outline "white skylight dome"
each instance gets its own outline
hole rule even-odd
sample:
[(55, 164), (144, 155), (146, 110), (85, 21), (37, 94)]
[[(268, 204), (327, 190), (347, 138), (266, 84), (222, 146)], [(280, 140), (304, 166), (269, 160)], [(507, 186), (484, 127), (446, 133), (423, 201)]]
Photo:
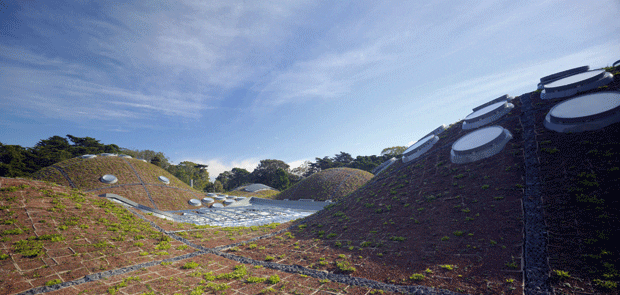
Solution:
[(138, 158), (137, 160), (143, 161), (144, 162), (148, 162), (144, 159)]
[(211, 208), (223, 208), (224, 206), (223, 204), (219, 203), (215, 203), (213, 204), (212, 204)]
[(187, 202), (191, 205), (194, 206), (201, 206), (201, 204), (202, 204), (200, 200), (196, 199), (191, 199)]
[(212, 198), (206, 197), (202, 199), (202, 202), (204, 203), (211, 204), (209, 203), (214, 203), (214, 199)]
[(438, 141), (439, 141), (439, 137), (435, 135), (429, 135), (410, 146), (407, 150), (404, 151), (402, 159), (403, 163), (406, 163), (417, 158), (432, 148), (433, 145)]
[(612, 124), (620, 121), (620, 92), (599, 92), (595, 93), (582, 95), (562, 102), (551, 108), (546, 117), (543, 125), (548, 129), (560, 132), (580, 132), (600, 129)]
[(563, 71), (553, 74), (540, 78), (540, 82), (538, 85), (538, 89), (540, 90), (544, 89), (544, 84), (548, 84), (568, 76), (575, 75), (581, 73), (586, 72), (589, 70), (589, 66), (583, 66), (579, 67)]
[(372, 173), (376, 175), (377, 175), (386, 169), (394, 163), (395, 163), (397, 159), (394, 157), (392, 157), (392, 158), (381, 164), (372, 170)]
[(231, 199), (228, 199), (222, 202), (224, 203), (222, 204), (226, 205), (230, 205), (234, 203), (235, 201)]
[(490, 105), (500, 102), (504, 102), (505, 101), (509, 102), (513, 100), (515, 98), (506, 94), (502, 96), (501, 96), (486, 103), (472, 109), (475, 112)]
[(123, 154), (122, 154), (120, 155), (119, 156), (119, 157), (124, 158), (132, 158), (132, 156)]
[(541, 93), (541, 99), (550, 99), (567, 97), (582, 92), (598, 88), (598, 87), (606, 85), (613, 81), (613, 75), (605, 70), (595, 70), (569, 76), (545, 85), (544, 84), (544, 89)]
[(508, 130), (498, 126), (490, 126), (477, 130), (466, 135), (457, 140), (452, 146), (450, 154), (451, 161), (458, 164), (472, 162), (493, 156), (501, 151), (509, 140), (512, 139), (512, 135)]
[(246, 197), (244, 197), (240, 196), (236, 198), (237, 201), (241, 201), (246, 199)]
[(166, 184), (169, 184), (170, 182), (170, 181), (167, 177), (163, 176), (158, 176), (158, 180)]
[(113, 184), (117, 182), (118, 181), (117, 177), (111, 174), (105, 174), (107, 175), (103, 175), (100, 179), (101, 182), (108, 184)]
[(514, 107), (514, 105), (506, 101), (500, 101), (484, 107), (475, 111), (467, 116), (464, 120), (462, 125), (462, 129), (465, 130), (475, 129), (483, 126), (493, 122), (499, 119), (511, 111)]
[(214, 199), (220, 201), (225, 200), (227, 196), (225, 195), (224, 195), (219, 194), (215, 196)]
[(430, 135), (437, 135), (437, 136), (442, 133), (446, 130), (448, 126), (444, 124), (440, 126), (422, 137), (420, 138), (425, 138)]
[(86, 155), (82, 155), (81, 158), (86, 159), (91, 159), (97, 157), (96, 155), (90, 154), (84, 154)]
[(112, 157), (117, 156), (117, 154), (111, 153), (102, 153), (99, 155), (106, 157)]

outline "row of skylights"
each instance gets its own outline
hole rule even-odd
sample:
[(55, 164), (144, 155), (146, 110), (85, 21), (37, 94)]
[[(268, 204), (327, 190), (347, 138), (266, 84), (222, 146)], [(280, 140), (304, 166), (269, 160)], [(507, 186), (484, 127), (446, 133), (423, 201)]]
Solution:
[[(132, 156), (128, 155), (121, 154), (119, 155), (111, 153), (103, 153), (99, 155), (105, 157), (115, 157), (128, 158), (132, 158)], [(87, 159), (91, 159), (97, 157), (97, 155), (87, 154), (80, 156), (80, 158)], [(144, 162), (148, 162), (144, 159), (136, 159)]]
[[(508, 130), (498, 126), (492, 126), (477, 130), (466, 135), (454, 142), (450, 154), (452, 163), (464, 163), (476, 161), (496, 154), (500, 152), (508, 141), (512, 138), (512, 134)], [(514, 98), (506, 94), (490, 101), (473, 109), (473, 112), (465, 118), (461, 129), (466, 130), (476, 129), (489, 124), (498, 120), (510, 112), (515, 107), (510, 101)], [(419, 157), (431, 149), (439, 140), (438, 134), (446, 130), (446, 126), (442, 125), (404, 151), (402, 159), (403, 163), (407, 163)], [(389, 166), (389, 161), (381, 165)]]
[[(117, 177), (111, 174), (106, 174), (100, 178), (100, 181), (107, 184), (112, 184), (117, 182), (118, 181)], [(159, 176), (158, 179), (166, 184), (169, 184), (170, 182), (167, 178), (163, 176)]]

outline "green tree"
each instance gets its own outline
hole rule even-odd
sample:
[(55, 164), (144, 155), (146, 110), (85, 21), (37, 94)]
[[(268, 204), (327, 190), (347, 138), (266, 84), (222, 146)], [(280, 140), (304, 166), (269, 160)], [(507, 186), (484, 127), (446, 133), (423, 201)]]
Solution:
[(400, 155), (408, 148), (405, 146), (395, 146), (393, 147), (389, 147), (382, 150), (381, 155), (384, 156), (395, 157)]
[(46, 167), (65, 160), (69, 159), (73, 157), (73, 155), (70, 149), (71, 147), (69, 143), (66, 138), (58, 136), (53, 136), (47, 139), (39, 141), (31, 151), (38, 167), (41, 168)]
[(34, 159), (29, 150), (18, 145), (4, 145), (0, 142), (0, 176), (5, 177), (21, 177), (28, 176), (32, 173), (37, 171), (39, 166), (34, 163)]
[(224, 188), (222, 184), (222, 183), (217, 180), (216, 180), (213, 185), (213, 192), (224, 192)]
[(290, 181), (288, 175), (288, 174), (284, 169), (280, 168), (278, 168), (275, 174), (275, 178), (272, 182), (272, 187), (273, 187), (281, 191), (287, 189), (290, 185)]
[(147, 160), (145, 161), (150, 162), (156, 157), (158, 158), (158, 166), (159, 166), (165, 169), (170, 166), (169, 158), (165, 156), (163, 152), (156, 152), (152, 150), (134, 150), (122, 148), (120, 150), (121, 153), (129, 155), (135, 158)]
[(206, 170), (207, 165), (198, 164), (188, 161), (184, 161), (176, 165), (170, 165), (167, 170), (169, 172), (182, 181), (190, 185), (193, 179), (193, 186), (196, 190), (203, 191), (209, 182), (209, 175), (207, 169)]
[(352, 156), (349, 154), (341, 151), (340, 154), (336, 154), (334, 158), (333, 157), (333, 162), (338, 163), (337, 165), (344, 166), (350, 163), (354, 160)]
[(273, 186), (273, 181), (275, 180), (275, 176), (278, 169), (282, 169), (288, 173), (289, 165), (284, 162), (280, 160), (268, 159), (264, 160), (261, 160), (259, 164), (255, 170), (250, 174), (252, 182), (260, 183), (274, 187)]

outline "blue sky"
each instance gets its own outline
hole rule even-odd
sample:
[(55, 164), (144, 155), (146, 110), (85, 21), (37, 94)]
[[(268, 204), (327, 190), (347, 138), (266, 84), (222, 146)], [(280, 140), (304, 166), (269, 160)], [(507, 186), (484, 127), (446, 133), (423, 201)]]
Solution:
[(0, 7), (0, 142), (32, 147), (40, 140), (55, 135), (87, 136), (132, 149), (148, 149), (164, 152), (174, 164), (186, 160), (207, 164), (212, 177), (235, 166), (253, 170), (261, 159), (280, 159), (296, 167), (303, 161), (347, 151), (354, 156), (379, 154), (384, 147), (411, 144), (440, 125), (453, 123), (467, 116), (473, 107), (504, 94), (515, 96), (535, 90), (540, 77), (584, 64), (597, 69), (620, 59), (620, 3), (616, 1), (283, 1), (226, 1), (137, 1), (103, 4), (97, 1), (5, 1)]

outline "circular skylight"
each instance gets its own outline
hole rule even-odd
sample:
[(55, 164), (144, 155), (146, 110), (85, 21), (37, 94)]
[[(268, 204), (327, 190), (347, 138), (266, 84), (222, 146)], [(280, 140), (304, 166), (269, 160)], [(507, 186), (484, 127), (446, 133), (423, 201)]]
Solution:
[(430, 135), (415, 143), (403, 152), (403, 156), (402, 159), (403, 163), (406, 163), (417, 158), (421, 155), (428, 151), (440, 138), (435, 135)]
[(492, 100), (479, 106), (472, 109), (475, 112), (481, 109), (496, 103), (501, 102), (510, 101), (515, 98), (513, 97), (512, 97), (507, 94)]
[(116, 154), (112, 153), (103, 153), (99, 155), (102, 155), (100, 156), (108, 157), (117, 156)]
[(163, 176), (159, 176), (158, 179), (160, 181), (166, 184), (169, 184), (170, 182), (170, 181), (167, 177)]
[(138, 158), (140, 159), (136, 159), (144, 162), (148, 162), (144, 159)]
[(194, 206), (200, 206), (202, 204), (200, 200), (196, 199), (191, 199), (187, 202), (191, 205)]
[(216, 200), (220, 200), (218, 201), (224, 200), (226, 199), (226, 195), (218, 195), (214, 197), (215, 199)]
[(229, 199), (228, 201), (228, 199), (222, 202), (224, 203), (222, 204), (226, 205), (230, 205), (234, 203), (236, 201)]
[(564, 77), (573, 75), (585, 72), (589, 70), (589, 66), (581, 66), (583, 67), (579, 67), (563, 71), (540, 78), (540, 82), (544, 84), (547, 84), (560, 79)]
[(497, 120), (504, 116), (514, 108), (514, 105), (505, 101), (501, 101), (492, 104), (483, 108), (477, 110), (467, 116), (464, 120), (462, 127), (463, 130), (475, 129), (488, 124)]
[(121, 154), (120, 156), (119, 154), (119, 157), (124, 158), (132, 158), (132, 156), (128, 155)]
[(471, 162), (492, 156), (500, 152), (508, 141), (512, 138), (512, 134), (508, 130), (498, 126), (492, 126), (477, 130), (466, 135), (457, 140), (452, 146), (451, 155), (451, 161), (454, 163), (464, 163)]
[(89, 159), (97, 157), (96, 155), (88, 154), (84, 154), (86, 155), (82, 155), (81, 158), (85, 159)]
[(241, 201), (246, 199), (246, 197), (242, 197), (240, 196), (236, 198), (237, 201)]
[(223, 204), (219, 203), (215, 203), (213, 204), (212, 204), (211, 208), (220, 208), (224, 207)]
[(208, 193), (207, 196), (212, 197), (214, 197), (218, 195), (214, 193), (213, 193)]
[(386, 169), (394, 163), (395, 163), (397, 159), (394, 157), (392, 157), (392, 158), (381, 164), (374, 169), (372, 171), (373, 174), (377, 175)]
[(613, 75), (603, 70), (595, 70), (569, 76), (545, 85), (544, 84), (544, 89), (541, 93), (541, 99), (546, 99), (561, 98), (571, 96), (581, 92), (597, 88), (608, 84), (613, 81)]
[(202, 202), (206, 203), (210, 204), (208, 203), (213, 203), (214, 201), (214, 199), (212, 198), (206, 197), (202, 199)]
[(118, 181), (117, 177), (111, 174), (105, 174), (107, 175), (103, 175), (100, 179), (101, 182), (108, 184), (112, 184), (117, 182)]
[(598, 92), (579, 96), (565, 101), (554, 106), (548, 113), (545, 119), (544, 126), (549, 129), (560, 132), (579, 132), (600, 129), (614, 123), (620, 121), (620, 92)]

